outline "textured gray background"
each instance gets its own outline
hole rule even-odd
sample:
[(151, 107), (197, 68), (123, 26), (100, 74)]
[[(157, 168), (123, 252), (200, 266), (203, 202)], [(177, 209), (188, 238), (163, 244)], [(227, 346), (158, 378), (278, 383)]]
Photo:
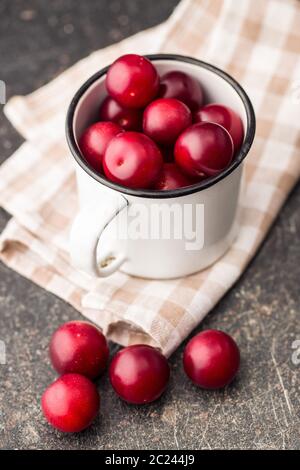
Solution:
[[(0, 444), (1, 448), (76, 449), (155, 449), (258, 448), (262, 449), (285, 448), (300, 448), (299, 389), (299, 367), (294, 366), (291, 359), (293, 339), (300, 339), (299, 310), (299, 290), (300, 268), (299, 262), (300, 190), (299, 186), (292, 193), (260, 251), (236, 286), (225, 297), (202, 324), (201, 328), (221, 328), (233, 335), (241, 348), (242, 358), (241, 371), (236, 381), (226, 391), (210, 392), (198, 390), (184, 376), (181, 365), (182, 347), (171, 357), (172, 377), (169, 389), (159, 402), (140, 408), (123, 404), (113, 393), (106, 376), (98, 381), (102, 399), (102, 409), (100, 417), (90, 429), (78, 435), (63, 435), (50, 428), (41, 417), (39, 401), (44, 388), (55, 378), (47, 356), (47, 346), (52, 331), (63, 322), (80, 317), (71, 307), (0, 264), (0, 339), (5, 341), (7, 348), (7, 365), (0, 365)], [(6, 82), (8, 95), (25, 94), (41, 86), (80, 58), (95, 50), (162, 21), (170, 14), (178, 0), (151, 2), (147, 0), (97, 1), (53, 0), (49, 2), (34, 1), (0, 0), (0, 78)], [(0, 157), (3, 161), (23, 142), (1, 113), (0, 120)], [(0, 230), (5, 226), (8, 215), (0, 211)]]

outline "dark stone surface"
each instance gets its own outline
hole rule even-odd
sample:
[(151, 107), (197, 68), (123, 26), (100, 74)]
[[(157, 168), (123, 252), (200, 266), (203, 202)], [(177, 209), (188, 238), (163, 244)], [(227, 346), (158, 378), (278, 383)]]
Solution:
[[(100, 417), (90, 429), (78, 435), (63, 435), (50, 428), (41, 417), (39, 401), (42, 391), (55, 377), (47, 357), (47, 345), (52, 331), (63, 322), (80, 316), (70, 306), (0, 264), (0, 337), (7, 345), (7, 365), (0, 365), (0, 444), (1, 448), (74, 449), (142, 449), (259, 448), (264, 449), (281, 448), (300, 449), (299, 388), (300, 367), (292, 364), (292, 344), (295, 339), (300, 339), (299, 306), (299, 268), (300, 190), (299, 185), (291, 195), (260, 251), (241, 279), (204, 321), (200, 328), (217, 327), (233, 334), (240, 346), (242, 355), (242, 367), (237, 379), (226, 391), (214, 392), (199, 391), (184, 376), (181, 365), (182, 347), (171, 357), (172, 377), (170, 387), (162, 399), (152, 405), (140, 408), (124, 404), (113, 393), (106, 376), (98, 381), (102, 399), (102, 409)], [(0, 4), (0, 78), (7, 83), (8, 94), (27, 93), (51, 79), (62, 70), (90, 52), (144, 28), (156, 24), (168, 16), (177, 1), (151, 2), (146, 0), (98, 1), (52, 0), (51, 2), (2, 0)], [(0, 123), (0, 155), (3, 160), (23, 141), (1, 114)], [(4, 227), (9, 216), (2, 211), (0, 215), (0, 229)]]

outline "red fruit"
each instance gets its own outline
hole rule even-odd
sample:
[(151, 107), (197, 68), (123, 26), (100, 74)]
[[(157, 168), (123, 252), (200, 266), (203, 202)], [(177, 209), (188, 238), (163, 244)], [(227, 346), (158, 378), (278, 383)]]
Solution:
[(104, 100), (100, 107), (100, 111), (99, 116), (100, 120), (105, 121), (111, 121), (121, 126), (125, 130), (129, 130), (140, 131), (142, 128), (142, 111), (138, 109), (130, 108), (125, 108), (121, 106), (118, 102), (109, 96), (107, 96)]
[(43, 412), (46, 419), (52, 426), (63, 432), (78, 432), (88, 427), (92, 422), (98, 413), (100, 405), (100, 398), (95, 385), (87, 378), (78, 374), (65, 374), (50, 385), (45, 391), (42, 397), (41, 403)]
[(82, 153), (84, 157), (91, 166), (97, 171), (101, 171), (102, 166), (102, 162), (105, 151), (111, 139), (124, 130), (118, 125), (112, 122), (98, 122), (93, 124), (86, 129), (82, 135), (79, 142), (79, 146)]
[(174, 98), (179, 100), (186, 104), (192, 111), (203, 104), (203, 92), (202, 88), (200, 84), (197, 80), (181, 71), (170, 71), (161, 77), (161, 82), (159, 92), (159, 96), (163, 98)]
[(174, 153), (176, 162), (183, 172), (192, 177), (204, 175), (211, 176), (216, 175), (226, 168), (232, 160), (233, 154), (233, 142), (228, 131), (218, 124), (208, 122), (195, 124), (190, 127), (183, 132), (176, 141)]
[(122, 106), (130, 108), (140, 108), (146, 106), (157, 94), (159, 86), (159, 78), (156, 70), (152, 63), (149, 60), (142, 56), (134, 54), (129, 54), (119, 57), (109, 68), (106, 78), (106, 86), (108, 93), (122, 105)]
[(116, 393), (124, 400), (130, 403), (137, 404), (143, 404), (151, 402), (157, 399), (164, 391), (168, 383), (170, 372), (169, 366), (165, 357), (156, 349), (150, 346), (144, 345), (134, 345), (123, 349), (116, 354), (113, 359), (109, 371), (111, 383)]
[(209, 104), (197, 110), (194, 114), (194, 122), (213, 122), (221, 125), (228, 131), (232, 138), (234, 146), (235, 152), (238, 151), (243, 141), (244, 132), (243, 127), (242, 121), (236, 112), (230, 108), (220, 104)]
[(131, 188), (148, 188), (153, 185), (159, 174), (162, 167), (163, 161), (160, 151), (153, 141), (148, 137), (141, 133), (129, 131), (131, 132), (125, 132), (115, 137), (110, 143), (106, 151), (103, 161), (103, 166), (106, 177), (110, 180)]
[(52, 364), (56, 371), (61, 374), (68, 373), (76, 373), (84, 375), (90, 378), (95, 378), (104, 371), (108, 361), (109, 351), (105, 337), (100, 330), (91, 324), (83, 321), (72, 321), (66, 323), (57, 329), (51, 338), (50, 347), (50, 356)]
[(181, 187), (185, 187), (194, 184), (184, 175), (183, 175), (175, 163), (164, 163), (162, 170), (154, 186), (154, 189), (159, 190), (167, 190), (176, 189)]
[(191, 112), (187, 106), (179, 100), (165, 98), (167, 99), (159, 99), (154, 101), (148, 105), (144, 112), (143, 119), (143, 127), (144, 133), (158, 143), (168, 145), (174, 143), (179, 134), (191, 124), (192, 120)]
[(184, 369), (189, 378), (197, 385), (203, 388), (210, 389), (216, 389), (224, 387), (232, 381), (238, 371), (240, 362), (240, 354), (236, 343), (230, 336), (223, 332), (218, 330), (207, 330), (198, 334), (191, 339), (185, 347), (183, 361)]

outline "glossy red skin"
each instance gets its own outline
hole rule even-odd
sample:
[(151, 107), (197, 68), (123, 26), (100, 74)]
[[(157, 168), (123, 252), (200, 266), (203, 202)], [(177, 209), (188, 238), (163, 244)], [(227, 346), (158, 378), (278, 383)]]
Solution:
[(127, 131), (129, 130), (140, 131), (142, 130), (142, 111), (139, 109), (129, 108), (125, 108), (120, 105), (116, 100), (109, 96), (107, 96), (104, 100), (100, 107), (99, 116), (100, 120), (105, 121), (109, 121), (113, 122), (117, 124)]
[(196, 109), (203, 104), (203, 91), (201, 86), (199, 82), (192, 77), (180, 71), (170, 71), (161, 77), (159, 93), (159, 96), (163, 98), (174, 98), (179, 100), (183, 102), (192, 110)]
[(240, 363), (240, 355), (239, 350), (235, 342), (230, 336), (223, 332), (218, 330), (206, 330), (193, 337), (188, 343), (184, 351), (183, 361), (184, 369), (189, 378), (197, 385), (202, 388), (211, 389), (215, 389), (222, 388), (229, 384), (234, 378), (238, 371)]
[(124, 400), (133, 404), (144, 404), (149, 403), (159, 398), (166, 388), (169, 380), (170, 370), (167, 360), (158, 350), (150, 346), (144, 345), (134, 345), (123, 349), (115, 355), (111, 363), (109, 373), (112, 386), (117, 394)]
[(212, 176), (216, 175), (226, 168), (231, 162), (233, 155), (233, 144), (232, 139), (228, 131), (221, 126), (214, 123), (206, 122), (192, 125), (180, 135), (176, 142), (174, 152), (176, 162), (183, 172), (191, 177), (202, 176), (200, 175)]
[(144, 133), (154, 140), (157, 143), (165, 145), (170, 145), (174, 143), (176, 139), (182, 131), (192, 124), (192, 117), (191, 112), (187, 106), (182, 102), (176, 99), (163, 99), (158, 99), (150, 103), (146, 108), (143, 115), (143, 129)]
[(242, 122), (240, 118), (236, 112), (230, 108), (220, 104), (209, 104), (205, 106), (196, 110), (193, 116), (195, 122), (213, 122), (221, 125), (228, 131), (232, 138), (235, 152), (239, 150), (242, 144), (244, 136), (244, 131)]
[(97, 171), (101, 171), (102, 167), (102, 162), (104, 155), (106, 149), (110, 140), (124, 130), (118, 124), (111, 122), (97, 122), (88, 127), (83, 133), (80, 139), (79, 144), (80, 149), (84, 157), (89, 164)]
[(154, 189), (159, 190), (170, 190), (188, 186), (195, 184), (185, 176), (180, 170), (175, 163), (164, 163), (163, 167), (157, 181), (155, 182)]
[(162, 167), (163, 159), (160, 151), (154, 142), (148, 137), (141, 133), (130, 131), (116, 136), (110, 143), (106, 151), (103, 161), (103, 166), (104, 172), (107, 178), (112, 181), (131, 188), (148, 188), (152, 186), (158, 177)]
[(141, 108), (147, 105), (157, 94), (159, 86), (159, 77), (155, 68), (151, 62), (146, 58), (142, 56), (134, 54), (128, 54), (120, 57), (110, 66), (106, 76), (106, 86), (108, 93), (124, 107), (133, 108)]
[(55, 369), (59, 374), (72, 373), (82, 374), (91, 379), (95, 378), (103, 372), (106, 367), (109, 355), (109, 351), (106, 339), (100, 330), (88, 322), (78, 321), (72, 321), (64, 324), (55, 331), (51, 339), (49, 351), (52, 364)]
[(52, 426), (61, 431), (70, 433), (79, 432), (88, 427), (92, 422), (98, 413), (100, 405), (100, 397), (96, 387), (88, 378), (78, 374), (65, 374), (50, 385), (45, 391), (41, 399), (42, 410), (46, 419)]

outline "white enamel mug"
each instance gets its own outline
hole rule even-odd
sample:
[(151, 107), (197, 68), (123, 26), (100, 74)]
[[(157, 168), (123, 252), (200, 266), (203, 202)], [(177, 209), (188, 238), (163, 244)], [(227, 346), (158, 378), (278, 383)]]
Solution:
[(237, 207), (244, 159), (248, 153), (253, 141), (255, 132), (255, 115), (249, 98), (240, 85), (230, 76), (216, 67), (201, 61), (183, 56), (161, 54), (148, 56), (154, 63), (160, 75), (172, 70), (180, 70), (198, 79), (204, 90), (206, 102), (217, 102), (232, 107), (241, 117), (244, 127), (244, 143), (228, 168), (216, 176), (208, 178), (192, 186), (166, 191), (130, 189), (107, 180), (104, 176), (94, 171), (85, 160), (78, 147), (78, 141), (85, 128), (97, 119), (100, 103), (106, 94), (105, 85), (105, 77), (108, 67), (97, 73), (84, 83), (75, 95), (68, 110), (66, 126), (67, 139), (71, 152), (75, 159), (79, 197), (80, 211), (73, 223), (70, 239), (70, 252), (73, 265), (91, 275), (102, 277), (110, 275), (118, 269), (131, 275), (154, 279), (176, 278), (194, 273), (207, 267), (223, 255), (233, 242), (238, 230), (236, 219)]

